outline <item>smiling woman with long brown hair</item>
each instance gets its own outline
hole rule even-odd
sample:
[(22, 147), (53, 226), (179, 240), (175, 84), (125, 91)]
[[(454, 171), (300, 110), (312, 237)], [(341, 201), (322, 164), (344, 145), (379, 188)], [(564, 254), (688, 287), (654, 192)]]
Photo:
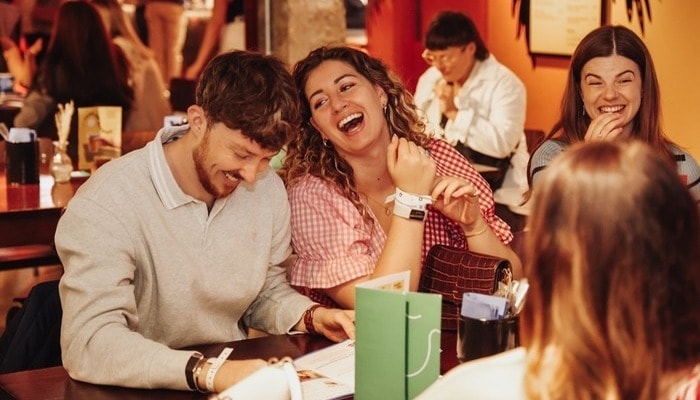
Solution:
[(625, 26), (603, 26), (592, 31), (583, 38), (574, 51), (562, 100), (560, 118), (546, 138), (533, 153), (528, 166), (530, 186), (537, 185), (539, 174), (551, 160), (572, 144), (579, 142), (615, 140), (619, 138), (634, 138), (646, 142), (676, 164), (678, 172), (690, 189), (696, 201), (700, 201), (700, 168), (693, 157), (667, 137), (662, 127), (661, 94), (657, 76), (651, 55), (641, 38)]

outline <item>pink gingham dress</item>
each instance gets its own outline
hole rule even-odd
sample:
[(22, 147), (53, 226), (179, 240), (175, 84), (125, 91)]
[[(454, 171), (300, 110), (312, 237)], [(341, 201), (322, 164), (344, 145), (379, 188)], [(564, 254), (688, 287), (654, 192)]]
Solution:
[[(300, 291), (319, 303), (331, 306), (338, 306), (319, 289), (330, 288), (372, 273), (378, 261), (386, 239), (386, 235), (369, 208), (374, 224), (370, 225), (364, 221), (356, 208), (337, 188), (315, 176), (305, 175), (295, 182), (288, 192), (291, 208), (292, 244), (297, 257), (289, 272), (290, 282)], [(466, 179), (478, 189), (480, 207), (485, 220), (503, 243), (509, 244), (513, 236), (509, 226), (494, 214), (494, 202), (492, 192), (488, 184), (464, 157), (446, 142), (435, 139), (427, 147), (436, 163), (438, 176), (453, 176)], [(432, 245), (441, 244), (467, 249), (467, 242), (460, 226), (430, 207), (425, 227), (422, 254), (423, 263)]]

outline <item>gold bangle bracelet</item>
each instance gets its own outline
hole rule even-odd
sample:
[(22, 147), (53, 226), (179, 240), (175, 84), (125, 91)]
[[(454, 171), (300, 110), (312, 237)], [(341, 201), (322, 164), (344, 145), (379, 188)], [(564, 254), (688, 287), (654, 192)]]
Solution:
[(194, 387), (197, 392), (204, 393), (208, 393), (207, 389), (202, 389), (199, 385), (198, 381), (204, 366), (206, 365), (208, 360), (206, 358), (202, 358), (197, 364), (193, 372), (193, 375)]

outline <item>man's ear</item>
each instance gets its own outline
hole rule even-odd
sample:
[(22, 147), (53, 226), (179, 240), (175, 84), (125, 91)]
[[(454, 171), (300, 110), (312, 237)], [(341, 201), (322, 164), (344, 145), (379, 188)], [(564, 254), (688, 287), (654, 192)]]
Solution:
[(201, 106), (196, 105), (192, 105), (188, 107), (187, 112), (188, 123), (192, 132), (197, 136), (203, 135), (207, 128), (207, 123), (206, 116), (204, 111)]

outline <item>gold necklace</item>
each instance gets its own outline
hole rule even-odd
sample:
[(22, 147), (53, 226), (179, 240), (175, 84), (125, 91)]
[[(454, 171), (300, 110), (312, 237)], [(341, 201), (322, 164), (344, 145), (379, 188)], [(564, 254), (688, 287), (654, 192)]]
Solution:
[(368, 195), (363, 193), (364, 196), (372, 202), (373, 202), (378, 205), (384, 209), (384, 213), (386, 216), (390, 216), (392, 212), (392, 208), (390, 206), (393, 202), (393, 201), (385, 203), (382, 203), (374, 199)]

